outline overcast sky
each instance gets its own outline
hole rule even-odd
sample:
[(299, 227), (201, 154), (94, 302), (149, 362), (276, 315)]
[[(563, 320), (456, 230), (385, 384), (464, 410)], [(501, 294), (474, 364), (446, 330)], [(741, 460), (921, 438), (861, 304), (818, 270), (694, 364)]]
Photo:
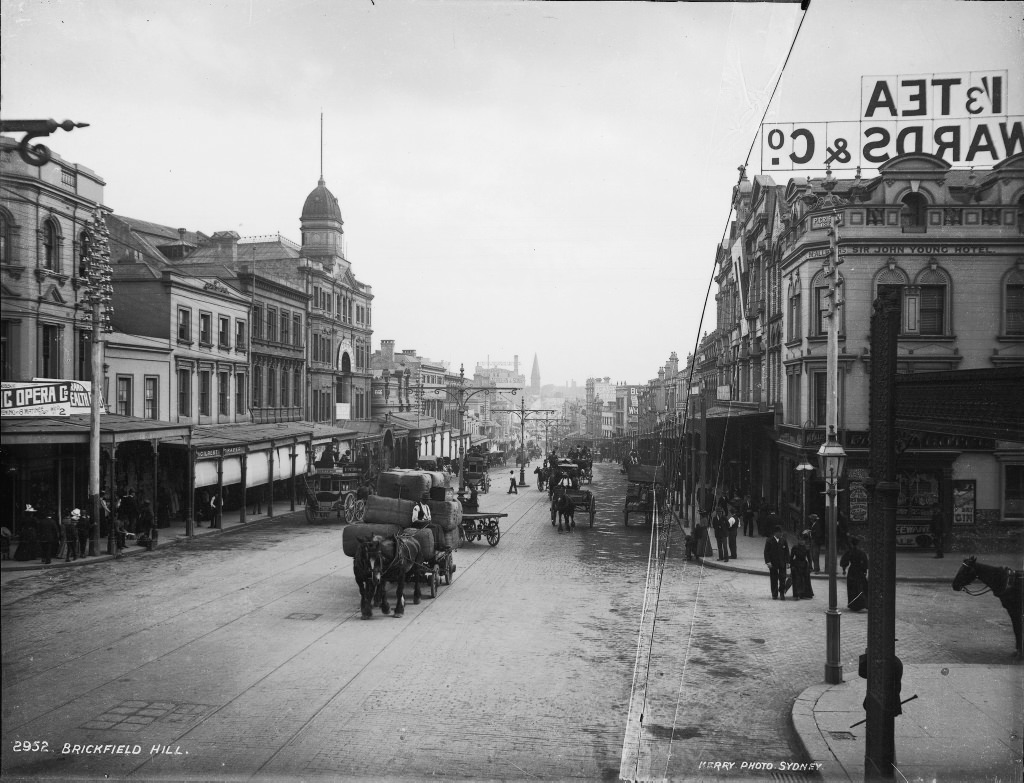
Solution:
[[(544, 383), (584, 382), (589, 375), (642, 384), (676, 351), (682, 361), (702, 331), (714, 328), (713, 306), (700, 324), (717, 245), (728, 222), (730, 195), (802, 16), (798, 3), (622, 3), (426, 2), (303, 0), (2, 0), (2, 111), (5, 119), (69, 118), (91, 127), (54, 135), (47, 143), (66, 160), (94, 169), (106, 182), (105, 203), (121, 215), (206, 232), (234, 230), (243, 236), (279, 233), (298, 242), (300, 208), (321, 174), (320, 114), (324, 116), (323, 177), (341, 205), (352, 271), (374, 290), (374, 349), (383, 338), (433, 359), (459, 363), (522, 361), (527, 375), (536, 352)], [(860, 116), (862, 75), (1008, 71), (1008, 113), (1024, 114), (1023, 4), (813, 0), (766, 122), (855, 120)], [(748, 175), (760, 172), (760, 140), (749, 159)], [(781, 185), (790, 173), (772, 174)]]

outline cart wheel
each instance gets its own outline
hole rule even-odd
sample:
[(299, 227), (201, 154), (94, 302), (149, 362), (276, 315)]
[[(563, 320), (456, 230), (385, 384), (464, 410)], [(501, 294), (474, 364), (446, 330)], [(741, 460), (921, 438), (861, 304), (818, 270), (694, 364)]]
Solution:
[(343, 507), (344, 518), (347, 523), (351, 523), (355, 521), (356, 515), (356, 499), (354, 494), (350, 493), (345, 496)]
[(500, 530), (496, 524), (486, 531), (486, 537), (488, 542), (492, 547), (497, 545), (500, 539)]
[(355, 508), (354, 518), (356, 522), (362, 522), (364, 517), (365, 511), (365, 501), (360, 499), (356, 501)]
[(444, 558), (444, 569), (443, 576), (445, 585), (450, 587), (452, 580), (452, 574), (454, 570), (454, 564), (450, 553)]
[(430, 598), (436, 598), (437, 590), (440, 580), (440, 574), (438, 565), (434, 565), (430, 573), (429, 582)]

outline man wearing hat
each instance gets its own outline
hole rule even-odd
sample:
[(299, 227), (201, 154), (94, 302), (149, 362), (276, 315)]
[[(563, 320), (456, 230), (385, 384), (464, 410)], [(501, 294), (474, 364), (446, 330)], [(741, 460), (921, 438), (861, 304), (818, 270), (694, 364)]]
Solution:
[(66, 547), (65, 552), (65, 562), (70, 562), (77, 559), (78, 553), (78, 523), (81, 517), (81, 512), (79, 508), (74, 508), (69, 515), (62, 520), (62, 536)]
[(78, 553), (80, 557), (85, 558), (89, 551), (89, 542), (91, 537), (92, 527), (92, 522), (88, 515), (80, 513), (77, 523)]
[(764, 560), (769, 569), (770, 581), (770, 587), (773, 600), (785, 600), (785, 592), (786, 572), (790, 557), (789, 547), (780, 525), (776, 525), (770, 537), (766, 541), (764, 551)]

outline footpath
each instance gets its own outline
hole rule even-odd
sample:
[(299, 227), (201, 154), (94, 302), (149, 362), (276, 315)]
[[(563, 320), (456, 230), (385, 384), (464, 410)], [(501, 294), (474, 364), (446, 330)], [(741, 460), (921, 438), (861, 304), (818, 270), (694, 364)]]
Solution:
[[(895, 720), (896, 781), (1022, 781), (1024, 766), (1024, 664), (1007, 655), (1007, 665), (953, 664), (904, 665), (902, 696), (917, 694), (924, 704), (934, 705), (926, 712), (907, 710)], [(827, 780), (864, 781), (865, 724), (853, 725), (864, 719), (865, 680), (853, 674), (851, 678), (837, 685), (817, 684), (803, 690), (792, 707), (792, 723), (807, 756), (831, 771)], [(932, 583), (949, 588), (965, 554), (949, 552), (939, 559), (930, 551), (896, 551), (896, 583)], [(713, 554), (697, 558), (705, 567), (768, 576), (760, 556), (722, 562)], [(1004, 552), (978, 556), (986, 564), (1023, 570), (1022, 554)], [(827, 576), (824, 572), (811, 577), (822, 585), (814, 591), (827, 592)], [(845, 586), (839, 585), (840, 611), (845, 611)], [(837, 570), (838, 583), (846, 582)], [(791, 545), (796, 537), (788, 533)]]
[[(209, 523), (195, 524), (192, 539), (238, 530), (256, 523), (304, 512), (301, 504), (296, 504), (296, 510), (292, 512), (289, 501), (276, 502), (273, 517), (269, 516), (265, 510), (261, 513), (246, 512), (245, 523), (241, 522), (241, 510), (223, 512), (220, 526), (216, 528), (209, 527)], [(18, 545), (11, 545), (11, 558), (0, 561), (0, 573), (46, 570), (93, 564), (115, 559), (115, 555), (108, 554), (108, 540), (101, 537), (97, 554), (90, 556), (79, 556), (77, 560), (67, 562), (63, 559), (54, 558), (50, 564), (43, 564), (40, 559), (22, 562), (13, 558)], [(190, 540), (184, 521), (177, 520), (168, 527), (159, 529), (159, 533), (154, 549), (161, 549)], [(134, 539), (128, 539), (125, 548), (120, 552), (121, 557), (141, 555), (150, 551), (144, 546), (139, 546)]]

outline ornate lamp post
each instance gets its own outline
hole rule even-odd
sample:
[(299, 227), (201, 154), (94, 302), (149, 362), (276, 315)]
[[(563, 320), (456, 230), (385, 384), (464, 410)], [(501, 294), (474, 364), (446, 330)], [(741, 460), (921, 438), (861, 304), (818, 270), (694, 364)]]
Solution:
[[(525, 399), (522, 399), (520, 410), (512, 409), (505, 409), (499, 412), (506, 412), (518, 415), (520, 417), (521, 429), (521, 437), (522, 459), (520, 462), (520, 471), (518, 487), (527, 487), (525, 477), (526, 451), (525, 428), (526, 419), (533, 415), (537, 415), (538, 419), (545, 421), (545, 431), (547, 428), (547, 423), (546, 414), (556, 412), (552, 409), (525, 409)], [(544, 419), (539, 418), (543, 415)]]
[(807, 528), (807, 519), (806, 498), (807, 500), (806, 487), (807, 481), (809, 474), (813, 472), (814, 468), (804, 456), (801, 462), (794, 469), (798, 471), (801, 481), (801, 532)]
[(837, 605), (836, 548), (836, 538), (838, 482), (844, 471), (847, 453), (837, 441), (834, 427), (830, 427), (828, 437), (817, 453), (820, 471), (826, 482), (826, 493), (828, 505), (828, 538), (827, 571), (829, 583), (829, 604), (826, 613), (826, 650), (825, 679), (827, 684), (837, 684), (843, 682), (843, 674), (840, 656), (840, 614)]

